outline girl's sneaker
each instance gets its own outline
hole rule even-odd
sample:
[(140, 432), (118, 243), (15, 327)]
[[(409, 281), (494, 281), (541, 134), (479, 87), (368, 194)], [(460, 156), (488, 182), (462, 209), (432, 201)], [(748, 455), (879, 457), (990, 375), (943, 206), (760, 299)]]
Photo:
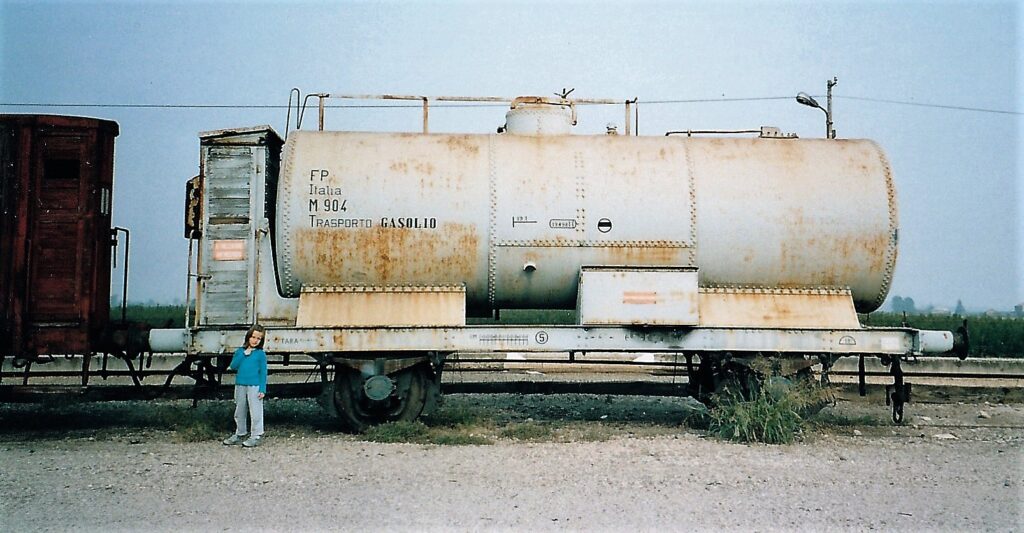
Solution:
[(236, 435), (238, 434), (233, 434), (227, 438), (222, 441), (224, 445), (235, 445), (239, 444), (243, 442), (242, 436)]
[(262, 437), (255, 436), (257, 437), (251, 437), (242, 442), (242, 446), (248, 448), (255, 447), (261, 445)]

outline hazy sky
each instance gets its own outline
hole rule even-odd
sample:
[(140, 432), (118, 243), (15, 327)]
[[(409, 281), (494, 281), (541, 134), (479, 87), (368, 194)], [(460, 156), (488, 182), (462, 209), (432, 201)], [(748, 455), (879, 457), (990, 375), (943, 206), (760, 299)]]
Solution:
[[(657, 135), (676, 129), (747, 129), (769, 124), (804, 137), (823, 136), (824, 113), (795, 103), (791, 96), (806, 90), (824, 104), (825, 80), (838, 76), (833, 112), (839, 137), (876, 139), (886, 151), (895, 175), (899, 201), (900, 251), (891, 295), (913, 297), (918, 305), (954, 306), (958, 298), (970, 309), (1008, 309), (1024, 300), (1024, 120), (1022, 40), (1024, 9), (1018, 2), (370, 2), (348, 3), (240, 2), (0, 2), (0, 113), (78, 114), (116, 120), (122, 128), (116, 147), (114, 223), (132, 229), (131, 300), (175, 301), (184, 299), (187, 243), (182, 236), (184, 181), (198, 173), (198, 131), (269, 123), (283, 134), (289, 89), (296, 86), (307, 92), (517, 96), (550, 93), (574, 86), (576, 97), (640, 98), (640, 134)], [(419, 127), (419, 110), (338, 110), (328, 111), (328, 128), (414, 131)], [(504, 108), (480, 110), (438, 109), (431, 114), (432, 131), (491, 132), (503, 122)], [(577, 132), (599, 132), (607, 122), (622, 122), (621, 110), (584, 108)], [(44, 104), (282, 106), (277, 108), (120, 107), (25, 105)], [(663, 100), (696, 102), (643, 104)]]

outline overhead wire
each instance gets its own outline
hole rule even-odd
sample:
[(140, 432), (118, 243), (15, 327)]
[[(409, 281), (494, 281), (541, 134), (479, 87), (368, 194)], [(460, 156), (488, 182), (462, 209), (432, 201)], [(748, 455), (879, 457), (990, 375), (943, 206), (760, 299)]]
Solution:
[(922, 107), (948, 109), (979, 112), (1001, 114), (1020, 115), (1024, 114), (1024, 112), (971, 107), (937, 104), (924, 103), (894, 100), (886, 99), (839, 95), (834, 95), (834, 98), (875, 102)]
[[(278, 104), (143, 104), (121, 103), (67, 103), (45, 102), (1, 102), (0, 106), (20, 107), (83, 108), (171, 109), (287, 109), (288, 105)], [(1024, 115), (1022, 111), (1005, 110), (964, 106), (950, 105), (845, 95), (834, 95), (834, 98), (940, 109), (1012, 115)], [(794, 98), (793, 96), (768, 96), (766, 97), (736, 97), (648, 100), (641, 100), (637, 103), (645, 105), (664, 105), (681, 104), (786, 100)], [(422, 104), (326, 104), (325, 108), (344, 109), (362, 109), (421, 108)], [(431, 108), (463, 108), (506, 107), (505, 103), (433, 103)], [(612, 104), (590, 103), (584, 105), (614, 105)]]
[[(272, 104), (142, 104), (110, 103), (57, 103), (35, 102), (16, 102), (12, 103), (0, 103), (0, 106), (39, 107), (81, 107), (104, 108), (182, 109), (286, 109), (288, 105)], [(771, 97), (717, 98), (661, 100), (640, 101), (645, 104), (667, 104), (690, 103), (777, 100), (791, 99), (791, 96), (775, 96)], [(421, 108), (422, 104), (325, 104), (329, 108)], [(433, 103), (432, 108), (506, 107), (508, 103)], [(582, 105), (617, 105), (619, 104), (597, 103), (590, 102)]]

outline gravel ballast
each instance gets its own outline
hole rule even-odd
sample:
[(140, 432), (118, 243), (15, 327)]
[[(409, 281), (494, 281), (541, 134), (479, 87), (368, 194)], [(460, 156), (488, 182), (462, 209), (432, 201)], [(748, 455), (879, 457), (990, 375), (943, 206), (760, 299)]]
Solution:
[[(156, 422), (119, 426), (118, 408), (110, 408), (110, 421), (68, 431), (33, 426), (44, 407), (0, 405), (0, 528), (7, 531), (84, 530), (310, 531), (334, 529), (367, 531), (478, 530), (575, 530), (598, 531), (655, 530), (870, 530), (1012, 531), (1024, 525), (1024, 405), (909, 405), (907, 425), (831, 426), (811, 431), (793, 445), (775, 446), (726, 443), (672, 422), (677, 399), (492, 395), (458, 395), (450, 401), (501, 411), (508, 420), (563, 421), (609, 428), (608, 441), (522, 442), (497, 437), (492, 445), (460, 446), (373, 443), (333, 431), (321, 423), (299, 419), (270, 425), (265, 444), (255, 449), (221, 445), (219, 440), (183, 442)], [(838, 409), (851, 417), (867, 413), (886, 419), (885, 406), (842, 401)], [(131, 401), (120, 409), (145, 410), (150, 404)], [(230, 418), (230, 403), (217, 404)]]

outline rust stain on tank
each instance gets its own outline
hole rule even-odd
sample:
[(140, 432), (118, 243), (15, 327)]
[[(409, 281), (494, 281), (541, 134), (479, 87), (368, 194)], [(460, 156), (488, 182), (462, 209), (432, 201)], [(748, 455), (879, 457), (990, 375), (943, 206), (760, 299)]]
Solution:
[(464, 152), (470, 155), (475, 155), (479, 153), (480, 148), (476, 143), (470, 142), (468, 137), (464, 136), (449, 136), (445, 142), (451, 151), (456, 152)]
[(806, 165), (805, 159), (807, 158), (807, 153), (806, 146), (798, 143), (785, 142), (765, 141), (771, 143), (772, 150), (768, 152), (769, 155), (774, 154), (783, 165), (801, 166)]
[[(886, 262), (886, 255), (890, 242), (890, 237), (887, 232), (880, 232), (873, 235), (858, 235), (848, 238), (837, 240), (834, 244), (835, 253), (841, 257), (846, 259), (848, 264), (859, 266), (858, 270), (863, 270), (866, 265), (868, 272), (879, 273), (884, 270)], [(859, 262), (855, 259), (867, 260), (865, 262)]]
[[(302, 231), (296, 238), (305, 244), (298, 246), (295, 261), (298, 268), (311, 273), (317, 279), (304, 279), (304, 283), (327, 284), (361, 283), (378, 284), (425, 284), (470, 282), (476, 277), (477, 267), (476, 259), (480, 238), (474, 226), (444, 221), (436, 228), (409, 228), (377, 227), (365, 229), (341, 230), (312, 229)], [(305, 250), (313, 250), (312, 254), (306, 254)]]
[(629, 247), (606, 247), (602, 248), (604, 255), (602, 264), (619, 265), (684, 265), (689, 263), (689, 248), (647, 246), (631, 246)]
[(884, 273), (891, 240), (888, 232), (884, 227), (871, 230), (838, 219), (826, 212), (819, 213), (806, 207), (795, 206), (787, 208), (776, 221), (782, 231), (779, 235), (776, 260), (762, 267), (771, 269), (771, 285), (783, 287), (849, 286), (855, 290), (855, 299), (874, 298), (875, 294), (866, 294), (876, 289), (871, 280)]
[(697, 139), (694, 145), (703, 148), (705, 152), (705, 157), (713, 160), (724, 161), (730, 161), (744, 158), (744, 150), (750, 146), (740, 147), (736, 139), (709, 138), (711, 139)]
[(884, 272), (890, 240), (888, 235), (883, 232), (867, 235), (859, 234), (828, 237), (818, 236), (805, 239), (785, 240), (780, 242), (778, 265), (775, 274), (775, 285), (782, 287), (849, 286), (855, 289), (855, 299), (874, 298), (874, 294), (861, 294), (856, 288), (868, 289), (861, 283)]
[(414, 169), (418, 172), (428, 175), (432, 175), (435, 171), (435, 167), (433, 163), (429, 161), (419, 161), (414, 164)]

